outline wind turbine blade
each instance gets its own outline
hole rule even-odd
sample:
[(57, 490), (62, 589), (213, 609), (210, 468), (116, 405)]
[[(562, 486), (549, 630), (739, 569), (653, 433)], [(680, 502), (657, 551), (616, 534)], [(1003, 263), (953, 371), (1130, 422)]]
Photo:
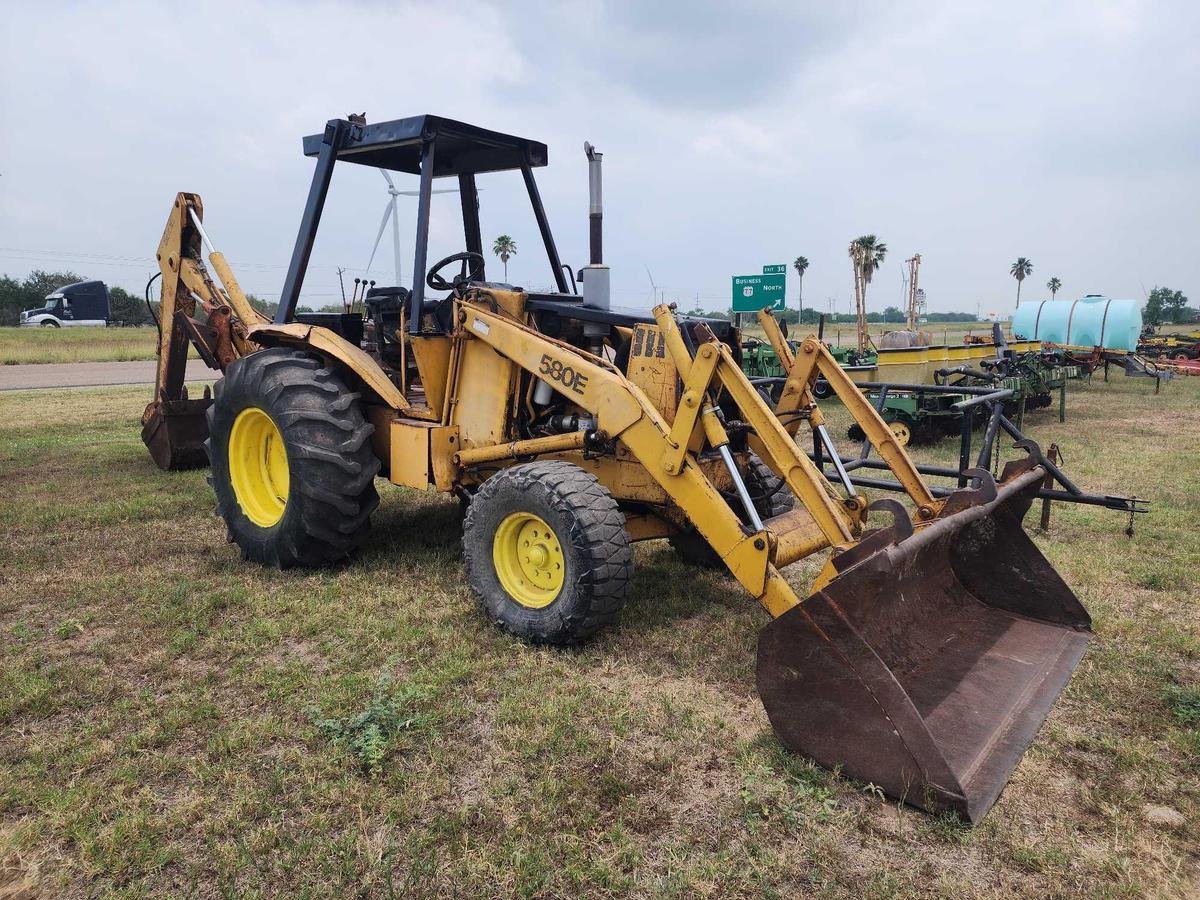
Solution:
[(648, 265), (644, 265), (650, 282), (652, 287), (652, 298), (657, 304), (658, 294), (658, 289), (650, 271)]
[(369, 261), (363, 273), (364, 280), (369, 272), (388, 221), (393, 211), (393, 205), (390, 199), (385, 207), (385, 211), (380, 224)]
[(386, 169), (380, 168), (378, 170), (383, 176), (388, 185), (389, 189), (394, 190), (394, 184)]

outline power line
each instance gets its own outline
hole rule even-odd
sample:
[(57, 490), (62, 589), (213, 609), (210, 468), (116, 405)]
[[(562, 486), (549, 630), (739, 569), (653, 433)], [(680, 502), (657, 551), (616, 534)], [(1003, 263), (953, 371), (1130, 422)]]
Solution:
[[(141, 267), (145, 264), (157, 265), (155, 257), (94, 253), (82, 251), (47, 250), (24, 248), (0, 247), (0, 256), (8, 258), (16, 258), (36, 260), (42, 258), (56, 259), (65, 261), (74, 260), (81, 262), (106, 263), (126, 265), (136, 263)], [(263, 269), (287, 269), (287, 264), (238, 261), (237, 266), (242, 269), (252, 268)], [(309, 268), (337, 269), (336, 265), (322, 264), (310, 264)]]

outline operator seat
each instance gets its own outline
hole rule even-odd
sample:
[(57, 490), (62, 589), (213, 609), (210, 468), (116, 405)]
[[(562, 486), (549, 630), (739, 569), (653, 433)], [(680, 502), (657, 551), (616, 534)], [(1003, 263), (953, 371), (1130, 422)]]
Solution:
[(394, 286), (390, 287), (375, 287), (368, 290), (365, 299), (366, 306), (375, 325), (376, 340), (381, 344), (395, 345), (399, 343), (402, 318), (407, 309), (410, 292), (405, 287)]

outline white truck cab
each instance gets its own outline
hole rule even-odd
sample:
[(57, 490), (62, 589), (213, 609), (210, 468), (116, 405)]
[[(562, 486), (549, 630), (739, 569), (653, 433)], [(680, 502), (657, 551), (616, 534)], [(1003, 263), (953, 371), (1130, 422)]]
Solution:
[(106, 327), (110, 318), (110, 306), (108, 290), (102, 281), (88, 281), (68, 285), (48, 295), (45, 299), (45, 305), (41, 308), (24, 311), (20, 314), (20, 325), (26, 327), (72, 327), (79, 326)]

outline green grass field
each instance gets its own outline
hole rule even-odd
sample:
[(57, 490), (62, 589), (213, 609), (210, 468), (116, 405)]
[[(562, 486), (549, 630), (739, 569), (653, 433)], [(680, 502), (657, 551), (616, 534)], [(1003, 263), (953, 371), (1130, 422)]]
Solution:
[[(475, 610), (460, 569), (457, 502), (386, 486), (367, 546), (351, 564), (328, 572), (277, 572), (242, 563), (216, 517), (204, 472), (162, 474), (137, 439), (145, 388), (0, 394), (0, 897), (233, 896), (1037, 897), (1195, 896), (1200, 888), (1200, 466), (1200, 379), (1178, 379), (1156, 396), (1146, 381), (1114, 376), (1112, 383), (1072, 384), (1065, 426), (1047, 409), (1026, 417), (1031, 437), (1063, 446), (1067, 471), (1090, 490), (1150, 497), (1154, 506), (1129, 539), (1116, 512), (1056, 506), (1051, 532), (1034, 537), (1094, 616), (1096, 636), (1079, 669), (994, 809), (978, 828), (914, 811), (780, 749), (755, 694), (755, 640), (767, 617), (731, 578), (682, 566), (663, 541), (636, 545), (637, 572), (621, 625), (577, 651), (530, 647), (498, 632)], [(815, 573), (815, 562), (786, 570), (798, 586)], [(955, 449), (946, 443), (919, 456), (949, 461)], [(833, 434), (844, 434), (846, 420), (832, 407)]]
[(64, 328), (42, 327), (33, 328), (7, 327), (0, 328), (0, 365), (148, 360), (155, 358), (158, 337), (157, 329), (148, 326), (124, 328)]
[[(156, 358), (157, 330), (148, 326), (132, 328), (28, 328), (0, 327), (0, 365), (147, 360)], [(932, 328), (935, 340), (961, 341), (962, 335), (969, 333), (990, 335), (990, 325), (986, 323), (952, 324)], [(851, 325), (830, 326), (826, 329), (826, 339), (838, 343), (853, 343), (855, 331)], [(886, 330), (893, 330), (901, 326), (872, 324), (868, 331), (877, 338)], [(808, 325), (797, 333), (808, 333), (816, 328)], [(746, 333), (758, 334), (757, 327), (750, 327)]]

